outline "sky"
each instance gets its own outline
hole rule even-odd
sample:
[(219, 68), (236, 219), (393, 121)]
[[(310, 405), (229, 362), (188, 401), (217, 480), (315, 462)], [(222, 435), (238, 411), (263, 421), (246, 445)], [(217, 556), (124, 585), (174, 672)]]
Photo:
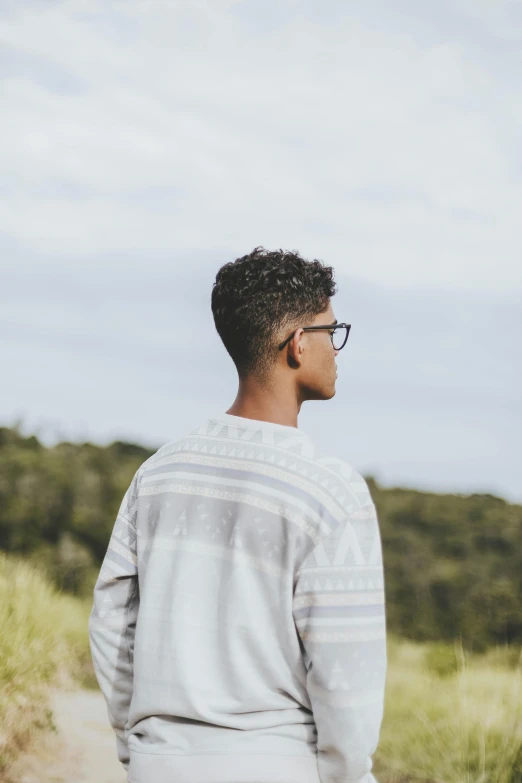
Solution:
[(443, 492), (487, 492), (522, 503), (520, 338), (522, 334), (521, 198), (522, 194), (522, 3), (502, 0), (404, 1), (262, 0), (16, 1), (0, 6), (0, 92), (3, 119), (0, 125), (0, 360), (4, 375), (0, 390), (0, 426), (19, 422), (49, 445), (64, 439), (105, 444), (120, 438), (156, 448), (196, 427), (204, 417), (229, 409), (237, 393), (237, 373), (215, 330), (210, 309), (211, 287), (220, 266), (261, 246), (296, 250), (334, 267), (338, 292), (331, 302), (337, 319), (353, 324), (349, 341), (338, 357), (337, 393), (331, 400), (303, 403), (298, 422), (318, 443), (382, 484)]

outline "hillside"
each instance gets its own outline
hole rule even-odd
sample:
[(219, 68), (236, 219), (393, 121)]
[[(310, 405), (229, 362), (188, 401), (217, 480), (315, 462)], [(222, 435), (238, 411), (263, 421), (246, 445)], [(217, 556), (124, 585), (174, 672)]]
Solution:
[[(488, 494), (440, 494), (403, 488), (383, 488), (371, 477), (366, 477), (378, 512), (383, 548), (388, 630), (416, 641), (461, 639), (465, 648), (478, 653), (495, 644), (522, 642), (522, 506)], [(76, 444), (65, 442), (46, 448), (35, 436), (25, 437), (17, 430), (4, 427), (0, 429), (0, 550), (20, 555), (40, 568), (55, 585), (73, 594), (89, 597), (106, 549), (118, 507), (136, 469), (154, 452), (139, 445), (117, 441), (104, 448), (91, 443)]]

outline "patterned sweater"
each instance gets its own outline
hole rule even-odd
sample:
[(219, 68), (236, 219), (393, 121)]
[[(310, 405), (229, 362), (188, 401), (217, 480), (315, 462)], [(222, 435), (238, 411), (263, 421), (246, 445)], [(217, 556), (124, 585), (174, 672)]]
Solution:
[(376, 510), (364, 478), (348, 462), (326, 455), (302, 430), (289, 426), (219, 412), (183, 437), (161, 447), (138, 468), (123, 499), (95, 588), (89, 630), (92, 659), (116, 737), (117, 754), (133, 783), (378, 783), (371, 771), (383, 716), (387, 662), (384, 581), (380, 533)]

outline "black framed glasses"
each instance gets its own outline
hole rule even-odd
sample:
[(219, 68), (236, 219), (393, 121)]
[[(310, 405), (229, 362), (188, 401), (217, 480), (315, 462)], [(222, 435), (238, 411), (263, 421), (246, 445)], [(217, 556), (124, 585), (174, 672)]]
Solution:
[[(334, 350), (340, 350), (343, 348), (347, 341), (351, 326), (351, 324), (341, 323), (336, 323), (328, 325), (318, 325), (303, 327), (303, 331), (324, 330), (335, 330), (331, 332), (331, 339)], [(292, 338), (297, 330), (296, 329), (278, 347), (278, 350), (282, 350), (285, 346)]]

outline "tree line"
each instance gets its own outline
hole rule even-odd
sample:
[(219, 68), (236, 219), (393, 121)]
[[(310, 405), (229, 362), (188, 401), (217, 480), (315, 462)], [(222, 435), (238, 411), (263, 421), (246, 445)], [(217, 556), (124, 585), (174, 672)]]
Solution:
[[(522, 507), (490, 494), (435, 493), (403, 488), (383, 488), (370, 476), (365, 477), (377, 509), (383, 549), (387, 629), (415, 641), (451, 641), (459, 637), (466, 649), (479, 653), (496, 644), (522, 644)], [(21, 555), (39, 567), (62, 591), (87, 596), (92, 590), (123, 495), (138, 467), (157, 450), (118, 440), (107, 446), (63, 442), (47, 448), (34, 436), (23, 436), (18, 428), (0, 427), (0, 550)]]

